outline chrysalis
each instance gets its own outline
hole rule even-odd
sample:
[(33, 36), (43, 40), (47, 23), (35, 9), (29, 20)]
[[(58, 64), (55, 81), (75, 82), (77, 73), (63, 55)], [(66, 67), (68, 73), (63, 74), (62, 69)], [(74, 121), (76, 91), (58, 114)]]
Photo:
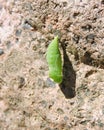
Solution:
[(62, 63), (61, 54), (59, 48), (58, 40), (58, 36), (56, 36), (53, 41), (49, 44), (46, 54), (46, 58), (49, 66), (49, 77), (53, 79), (55, 82), (60, 83), (62, 82), (63, 75), (62, 74)]

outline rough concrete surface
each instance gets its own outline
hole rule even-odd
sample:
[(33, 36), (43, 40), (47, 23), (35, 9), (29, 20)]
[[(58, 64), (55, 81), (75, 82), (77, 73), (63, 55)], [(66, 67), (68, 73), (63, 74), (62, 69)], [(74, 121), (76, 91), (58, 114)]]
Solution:
[[(0, 0), (0, 130), (104, 130), (104, 0), (20, 0)], [(63, 61), (63, 72), (64, 76), (62, 84), (55, 84), (48, 76), (48, 66), (46, 60), (46, 51), (49, 44), (55, 35), (58, 35), (60, 38), (60, 48), (62, 53)]]

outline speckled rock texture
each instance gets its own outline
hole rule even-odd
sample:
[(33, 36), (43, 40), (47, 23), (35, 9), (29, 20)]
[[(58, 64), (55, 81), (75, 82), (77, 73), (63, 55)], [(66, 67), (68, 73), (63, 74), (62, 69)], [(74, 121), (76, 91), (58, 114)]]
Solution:
[[(0, 130), (104, 130), (104, 0), (20, 0), (22, 1), (14, 0), (0, 0)], [(48, 76), (48, 66), (46, 60), (46, 53), (47, 47), (56, 34), (60, 37), (60, 49), (62, 54), (63, 60), (63, 72), (64, 76), (62, 84), (57, 84), (52, 81)]]

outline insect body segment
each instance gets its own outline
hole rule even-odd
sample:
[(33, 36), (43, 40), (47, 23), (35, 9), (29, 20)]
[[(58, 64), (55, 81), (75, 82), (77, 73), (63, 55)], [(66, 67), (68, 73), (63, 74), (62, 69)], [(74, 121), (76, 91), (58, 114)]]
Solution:
[(53, 41), (52, 41), (48, 47), (47, 52), (47, 56), (46, 57), (49, 67), (49, 77), (53, 79), (55, 82), (60, 83), (62, 82), (62, 76), (63, 78), (62, 73), (62, 63), (61, 54), (59, 48), (58, 40), (58, 36), (56, 36)]

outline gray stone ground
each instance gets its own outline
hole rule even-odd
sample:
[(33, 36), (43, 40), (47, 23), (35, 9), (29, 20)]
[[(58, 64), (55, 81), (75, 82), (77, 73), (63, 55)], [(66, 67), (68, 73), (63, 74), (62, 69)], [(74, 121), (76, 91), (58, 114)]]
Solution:
[[(11, 0), (7, 1), (5, 0), (0, 0), (0, 130), (104, 130), (104, 1), (102, 0), (56, 0)], [(48, 78), (48, 66), (46, 60), (46, 50), (48, 45), (51, 41), (55, 35), (59, 35), (61, 44), (66, 46), (66, 53), (68, 61), (66, 62), (67, 68), (63, 68), (67, 75), (65, 79), (61, 85), (56, 84)], [(70, 87), (74, 91), (73, 98), (69, 95), (69, 98), (65, 98), (67, 93), (62, 94), (63, 86), (64, 84), (65, 90), (70, 91)], [(61, 46), (60, 48), (63, 56), (63, 52)]]

